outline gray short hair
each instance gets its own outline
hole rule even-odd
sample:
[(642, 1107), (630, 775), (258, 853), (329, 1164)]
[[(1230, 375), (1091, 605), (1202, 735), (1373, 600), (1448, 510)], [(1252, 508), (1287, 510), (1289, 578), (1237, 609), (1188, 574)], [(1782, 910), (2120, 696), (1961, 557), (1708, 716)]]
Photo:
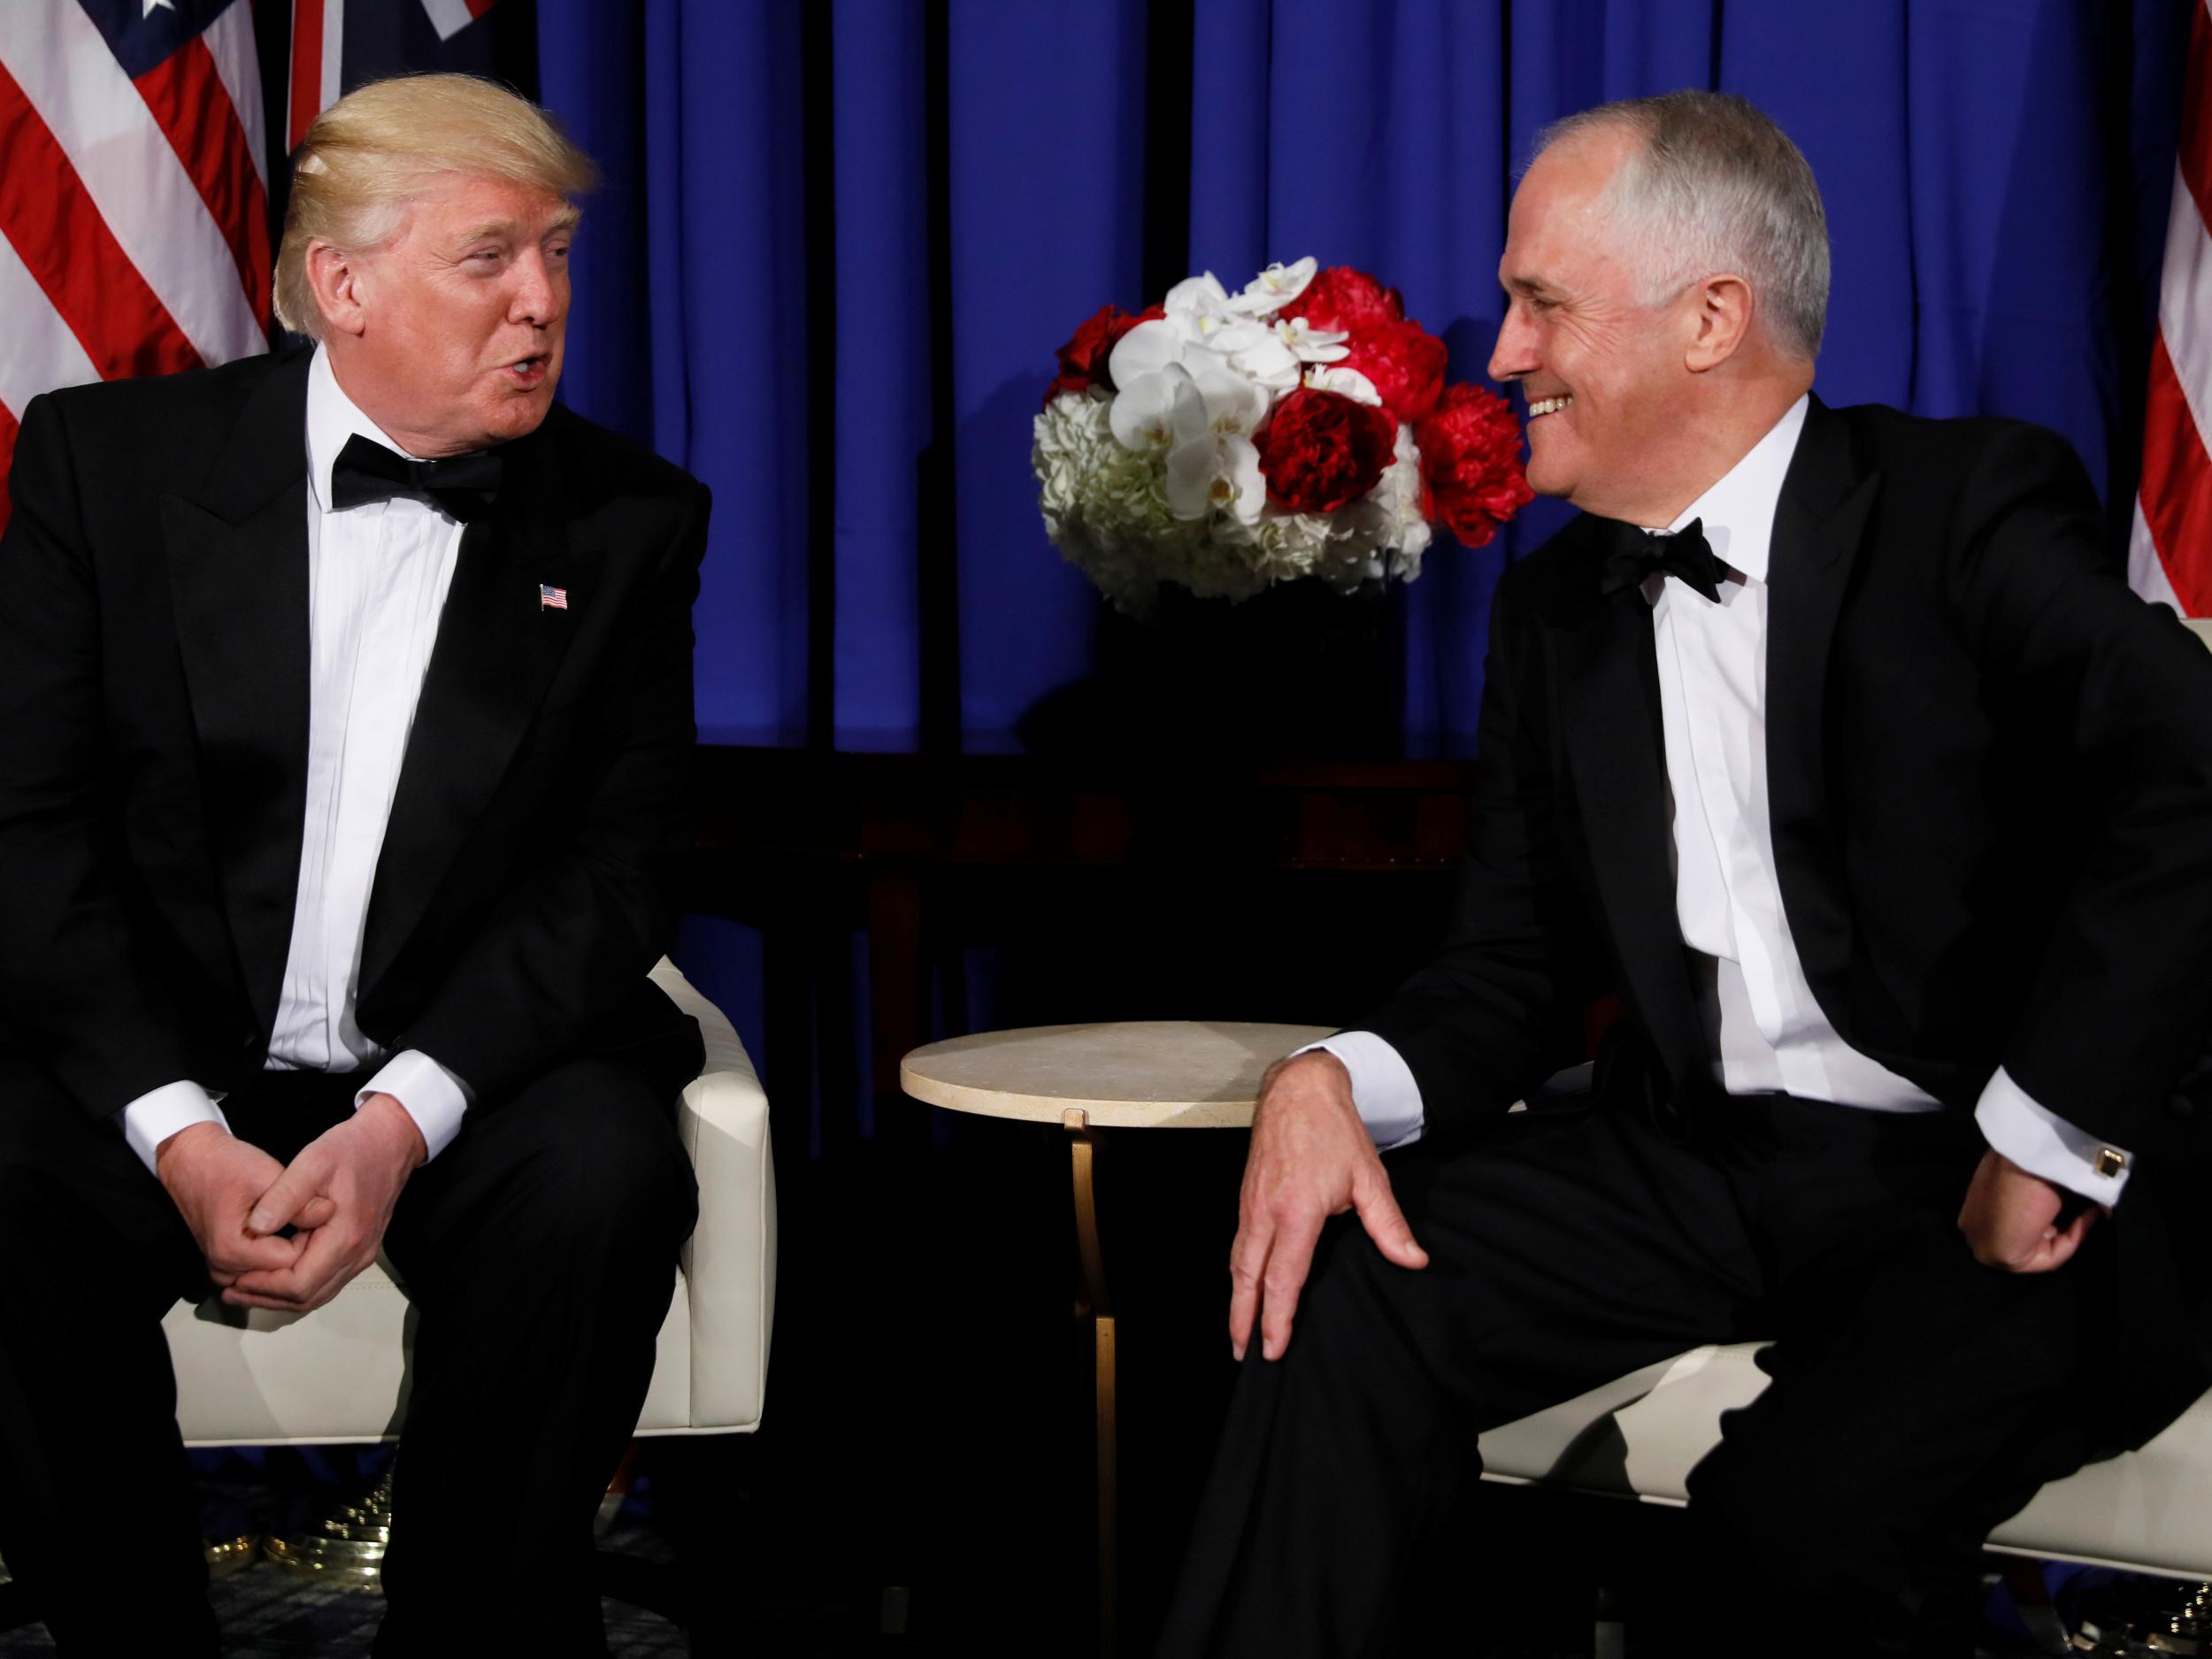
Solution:
[(1810, 362), (1816, 357), (1824, 332), (1831, 276), (1828, 235), (1822, 199), (1809, 164), (1790, 138), (1750, 101), (1732, 94), (1686, 90), (1604, 104), (1555, 122), (1538, 135), (1536, 151), (1605, 128), (1627, 128), (1643, 142), (1612, 180), (1609, 207), (1629, 240), (1647, 301), (1660, 302), (1709, 274), (1730, 271), (1747, 279), (1777, 349)]

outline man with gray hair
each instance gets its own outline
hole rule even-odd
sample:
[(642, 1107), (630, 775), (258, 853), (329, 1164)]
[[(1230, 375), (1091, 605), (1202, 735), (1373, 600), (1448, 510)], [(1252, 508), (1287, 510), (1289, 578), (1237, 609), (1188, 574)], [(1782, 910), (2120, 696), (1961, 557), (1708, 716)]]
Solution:
[[(1290, 1656), (1397, 1652), (1409, 1580), (1461, 1493), (1479, 1432), (1702, 1343), (1766, 1339), (1772, 1382), (1691, 1477), (1690, 1528), (1709, 1610), (1692, 1648), (1662, 1634), (1656, 1652), (1967, 1655), (1978, 1541), (2043, 1481), (2152, 1433), (2210, 1383), (2203, 1050), (2212, 1011), (2212, 658), (2164, 611), (2139, 603), (2102, 554), (2099, 503), (2064, 442), (2027, 425), (1827, 408), (1810, 395), (1829, 281), (1825, 222), (1811, 171), (1788, 138), (1743, 99), (1689, 91), (1594, 109), (1549, 131), (1515, 197), (1500, 275), (1509, 302), (1490, 368), (1528, 399), (1531, 483), (1585, 511), (1501, 581), (1494, 602), (1470, 847), (1445, 941), (1432, 961), (1362, 1022), (1271, 1071), (1255, 1119), (1231, 1269), (1230, 1336), (1243, 1366), (1162, 1652)], [(1563, 1060), (1560, 1040), (1605, 995), (1622, 1000), (1586, 1096), (1508, 1115)]]
[[(553, 405), (570, 296), (567, 255), (591, 166), (532, 104), (486, 81), (429, 75), (363, 87), (325, 112), (301, 148), (277, 273), (278, 314), (314, 348), (167, 378), (82, 387), (32, 401), (15, 451), (12, 519), (0, 545), (0, 1548), (65, 1655), (210, 1655), (219, 1648), (160, 1318), (180, 1296), (286, 1312), (319, 1307), (386, 1249), (416, 1314), (379, 1654), (603, 1654), (589, 1525), (641, 1404), (696, 1195), (672, 1105), (702, 1062), (699, 1033), (647, 979), (671, 930), (660, 879), (682, 839), (693, 725), (689, 613), (704, 545), (708, 492), (674, 467)], [(130, 1535), (128, 1586), (97, 1540)]]

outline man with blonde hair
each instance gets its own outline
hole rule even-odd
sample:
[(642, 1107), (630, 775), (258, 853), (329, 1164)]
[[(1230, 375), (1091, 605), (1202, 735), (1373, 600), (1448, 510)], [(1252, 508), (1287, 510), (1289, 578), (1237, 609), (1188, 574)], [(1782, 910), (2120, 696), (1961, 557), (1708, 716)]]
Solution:
[[(312, 348), (165, 379), (87, 386), (34, 400), (22, 420), (0, 568), (0, 1549), (66, 1654), (211, 1655), (218, 1647), (159, 1318), (180, 1295), (287, 1312), (319, 1307), (387, 1249), (419, 1317), (379, 1654), (603, 1652), (588, 1556), (591, 1517), (639, 1410), (696, 1195), (670, 1109), (701, 1060), (697, 1030), (646, 979), (670, 932), (661, 878), (681, 843), (692, 720), (690, 608), (704, 545), (708, 492), (681, 472), (553, 404), (570, 298), (568, 253), (591, 165), (532, 104), (485, 81), (435, 74), (365, 86), (326, 111), (302, 147), (276, 275), (277, 314)], [(128, 1528), (134, 1579), (120, 1587), (93, 1539)]]
[[(2200, 1194), (2212, 1147), (2205, 1045), (2212, 1013), (2212, 660), (2170, 616), (2133, 597), (2101, 549), (2101, 512), (2078, 459), (2056, 435), (2015, 421), (1921, 421), (1880, 407), (1830, 410), (1811, 394), (1830, 280), (1825, 220), (1810, 166), (1778, 127), (1741, 97), (1694, 91), (1600, 107), (1548, 132), (1514, 199), (1500, 273), (1508, 304), (1490, 368), (1527, 398), (1532, 485), (1584, 511), (1502, 580), (1494, 602), (1468, 857), (1437, 956), (1364, 1020), (1271, 1072), (1255, 1119), (1229, 1276), (1239, 1385), (1163, 1655), (1378, 1655), (1407, 1650), (1406, 1604), (1488, 1430), (1702, 1344), (1763, 1340), (1772, 1383), (1688, 1477), (1695, 1629), (1658, 1640), (1632, 1614), (1632, 1652), (1858, 1658), (1971, 1652), (1979, 1542), (2046, 1480), (2153, 1433), (2212, 1381), (2212, 1231)], [(1610, 994), (1625, 1005), (1580, 1096), (1509, 1111), (1578, 1048), (1585, 1007)], [(1484, 1601), (1460, 1589), (1456, 1617), (1479, 1624)]]

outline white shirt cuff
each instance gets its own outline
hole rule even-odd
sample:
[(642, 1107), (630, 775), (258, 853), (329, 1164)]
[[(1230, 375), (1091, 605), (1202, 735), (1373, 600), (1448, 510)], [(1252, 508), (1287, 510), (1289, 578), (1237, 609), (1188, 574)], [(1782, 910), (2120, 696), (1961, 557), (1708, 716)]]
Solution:
[(355, 1095), (356, 1110), (373, 1094), (384, 1093), (393, 1095), (414, 1121), (426, 1145), (426, 1160), (436, 1157), (457, 1136), (472, 1095), (462, 1079), (420, 1050), (409, 1049), (393, 1056)]
[(1345, 1031), (1294, 1052), (1302, 1054), (1318, 1049), (1333, 1054), (1344, 1065), (1350, 1078), (1356, 1107), (1379, 1150), (1386, 1151), (1412, 1144), (1421, 1137), (1425, 1125), (1425, 1111), (1417, 1082), (1399, 1052), (1380, 1036), (1366, 1031)]
[(211, 1094), (197, 1082), (180, 1080), (158, 1087), (122, 1107), (120, 1117), (125, 1139), (150, 1173), (156, 1171), (157, 1148), (168, 1137), (193, 1125), (211, 1122), (228, 1131), (227, 1120)]
[[(2091, 1136), (2039, 1104), (2001, 1067), (1985, 1087), (1976, 1109), (1976, 1120), (1989, 1145), (2021, 1169), (2108, 1207), (2116, 1203), (2130, 1176), (2132, 1159), (2126, 1150)], [(2123, 1164), (2114, 1174), (2099, 1174), (2100, 1156), (2108, 1151), (2118, 1156)]]

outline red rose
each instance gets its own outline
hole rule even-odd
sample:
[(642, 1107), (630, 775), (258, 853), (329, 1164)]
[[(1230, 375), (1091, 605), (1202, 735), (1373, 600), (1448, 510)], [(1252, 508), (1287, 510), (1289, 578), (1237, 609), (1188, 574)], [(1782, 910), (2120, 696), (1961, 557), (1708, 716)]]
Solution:
[(1447, 345), (1413, 321), (1386, 320), (1356, 327), (1345, 345), (1349, 355), (1335, 366), (1356, 370), (1367, 377), (1397, 421), (1416, 424), (1432, 413), (1443, 389), (1448, 357)]
[(1398, 291), (1383, 288), (1375, 279), (1352, 267), (1340, 266), (1320, 270), (1300, 296), (1282, 314), (1287, 319), (1307, 318), (1312, 328), (1330, 331), (1354, 330), (1368, 326), (1397, 321), (1403, 318), (1403, 305)]
[(1138, 314), (1125, 313), (1110, 303), (1079, 326), (1074, 336), (1056, 352), (1060, 372), (1046, 394), (1045, 403), (1065, 392), (1081, 392), (1094, 383), (1110, 391), (1115, 390), (1107, 366), (1111, 353), (1123, 336), (1142, 322), (1164, 318), (1164, 310), (1157, 304)]
[(1505, 400), (1473, 385), (1461, 384), (1446, 388), (1433, 413), (1415, 426), (1415, 439), (1420, 450), (1426, 501), (1458, 540), (1470, 549), (1486, 545), (1502, 525), (1533, 499), (1520, 457), (1523, 431)]
[(1270, 496), (1282, 506), (1297, 511), (1330, 512), (1363, 495), (1374, 488), (1394, 456), (1396, 426), (1386, 411), (1333, 392), (1302, 386), (1279, 405), (1255, 441)]

